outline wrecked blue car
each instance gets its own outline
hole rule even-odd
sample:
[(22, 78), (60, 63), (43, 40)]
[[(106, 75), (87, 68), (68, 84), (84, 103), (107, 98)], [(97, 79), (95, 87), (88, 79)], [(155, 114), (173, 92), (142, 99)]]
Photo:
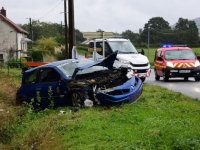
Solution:
[(51, 63), (30, 69), (24, 72), (22, 76), (22, 82), (21, 86), (17, 91), (16, 96), (16, 100), (17, 104), (21, 103), (24, 101), (28, 103), (32, 102), (36, 106), (39, 98), (40, 107), (45, 108), (49, 107), (50, 103), (52, 100), (55, 107), (62, 106), (70, 105), (78, 107), (84, 107), (86, 100), (92, 101), (94, 105), (109, 105), (127, 103), (131, 103), (137, 100), (141, 94), (143, 85), (141, 79), (133, 75), (130, 76), (129, 70), (125, 65), (120, 68), (114, 68), (113, 65), (116, 58), (117, 52), (114, 52), (106, 58), (101, 60), (94, 61), (90, 59), (81, 58), (71, 59), (64, 60)]

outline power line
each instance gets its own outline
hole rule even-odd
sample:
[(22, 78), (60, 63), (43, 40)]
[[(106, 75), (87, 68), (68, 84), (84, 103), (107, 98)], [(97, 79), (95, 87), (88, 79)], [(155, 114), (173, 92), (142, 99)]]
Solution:
[(177, 34), (179, 33), (167, 33), (161, 32), (157, 30), (150, 27), (150, 29), (151, 29), (157, 32), (162, 34), (166, 34), (167, 36), (167, 34), (169, 35), (172, 34), (170, 35)]
[(183, 31), (179, 31), (175, 33), (167, 33), (161, 32), (155, 29), (150, 27), (150, 29), (151, 29), (161, 34), (170, 35), (179, 34), (188, 32), (190, 30)]
[(59, 4), (54, 7), (53, 9), (52, 9), (46, 14), (37, 20), (39, 20), (43, 18), (47, 15), (57, 7), (58, 7), (58, 5), (60, 5), (61, 2), (64, 0), (62, 0), (60, 3), (59, 1)]
[[(78, 17), (84, 18), (90, 20), (94, 20), (99, 22), (112, 23), (113, 25), (113, 22), (106, 21), (94, 19), (93, 18), (89, 18), (78, 16)], [(119, 23), (120, 22), (114, 24), (128, 25), (134, 25), (132, 24), (127, 24)], [(75, 15), (76, 16), (77, 18), (77, 15)]]

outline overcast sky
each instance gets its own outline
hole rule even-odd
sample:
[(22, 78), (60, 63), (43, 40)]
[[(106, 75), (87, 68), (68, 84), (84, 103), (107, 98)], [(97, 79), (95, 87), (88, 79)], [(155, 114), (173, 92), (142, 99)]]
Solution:
[[(165, 20), (171, 25), (176, 23), (180, 17), (191, 20), (200, 17), (200, 0), (74, 0), (74, 14), (75, 28), (83, 32), (94, 32), (100, 29), (106, 32), (113, 32), (122, 33), (123, 31), (130, 30), (134, 32), (138, 32), (139, 28), (143, 28), (145, 24), (153, 17), (161, 17)], [(7, 17), (8, 18), (17, 24), (22, 24), (29, 23), (29, 17), (33, 20), (38, 20), (41, 22), (61, 23), (64, 24), (64, 0), (4, 0), (0, 0), (0, 10), (3, 6), (6, 11)]]

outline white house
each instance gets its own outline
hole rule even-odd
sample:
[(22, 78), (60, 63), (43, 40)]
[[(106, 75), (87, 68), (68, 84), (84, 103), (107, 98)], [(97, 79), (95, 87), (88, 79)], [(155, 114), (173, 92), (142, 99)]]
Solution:
[(3, 6), (2, 9), (0, 11), (0, 61), (7, 62), (8, 59), (11, 58), (15, 58), (17, 59), (21, 57), (25, 57), (27, 56), (26, 51), (27, 53), (27, 42), (30, 42), (31, 40), (27, 38), (27, 36), (28, 32), (23, 29), (19, 26), (6, 17), (6, 11)]

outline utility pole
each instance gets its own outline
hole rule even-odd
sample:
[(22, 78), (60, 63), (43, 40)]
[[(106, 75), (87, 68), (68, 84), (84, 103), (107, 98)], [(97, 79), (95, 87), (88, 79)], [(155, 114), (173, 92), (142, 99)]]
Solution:
[(66, 6), (67, 8), (66, 4), (66, 0), (64, 0), (64, 14), (65, 28), (65, 45), (66, 55), (66, 59), (67, 59), (71, 58), (69, 56), (68, 43), (68, 34), (67, 29), (68, 31), (67, 20), (67, 10)]
[(75, 36), (74, 25), (74, 0), (68, 0), (69, 17), (69, 58), (72, 58), (72, 49), (74, 45), (75, 47), (75, 41), (74, 43), (75, 39), (74, 41)]
[(59, 26), (61, 26), (60, 30), (60, 34), (63, 35), (63, 31), (62, 33), (63, 27), (62, 22), (61, 20), (61, 25)]
[(150, 31), (150, 26), (148, 26), (148, 59), (150, 59), (149, 52), (149, 45), (150, 35), (149, 31), (150, 33), (149, 29)]
[[(33, 42), (33, 36), (32, 29), (32, 25), (31, 18), (29, 18), (30, 24), (30, 38)], [(31, 49), (32, 47), (32, 41), (31, 43)]]

